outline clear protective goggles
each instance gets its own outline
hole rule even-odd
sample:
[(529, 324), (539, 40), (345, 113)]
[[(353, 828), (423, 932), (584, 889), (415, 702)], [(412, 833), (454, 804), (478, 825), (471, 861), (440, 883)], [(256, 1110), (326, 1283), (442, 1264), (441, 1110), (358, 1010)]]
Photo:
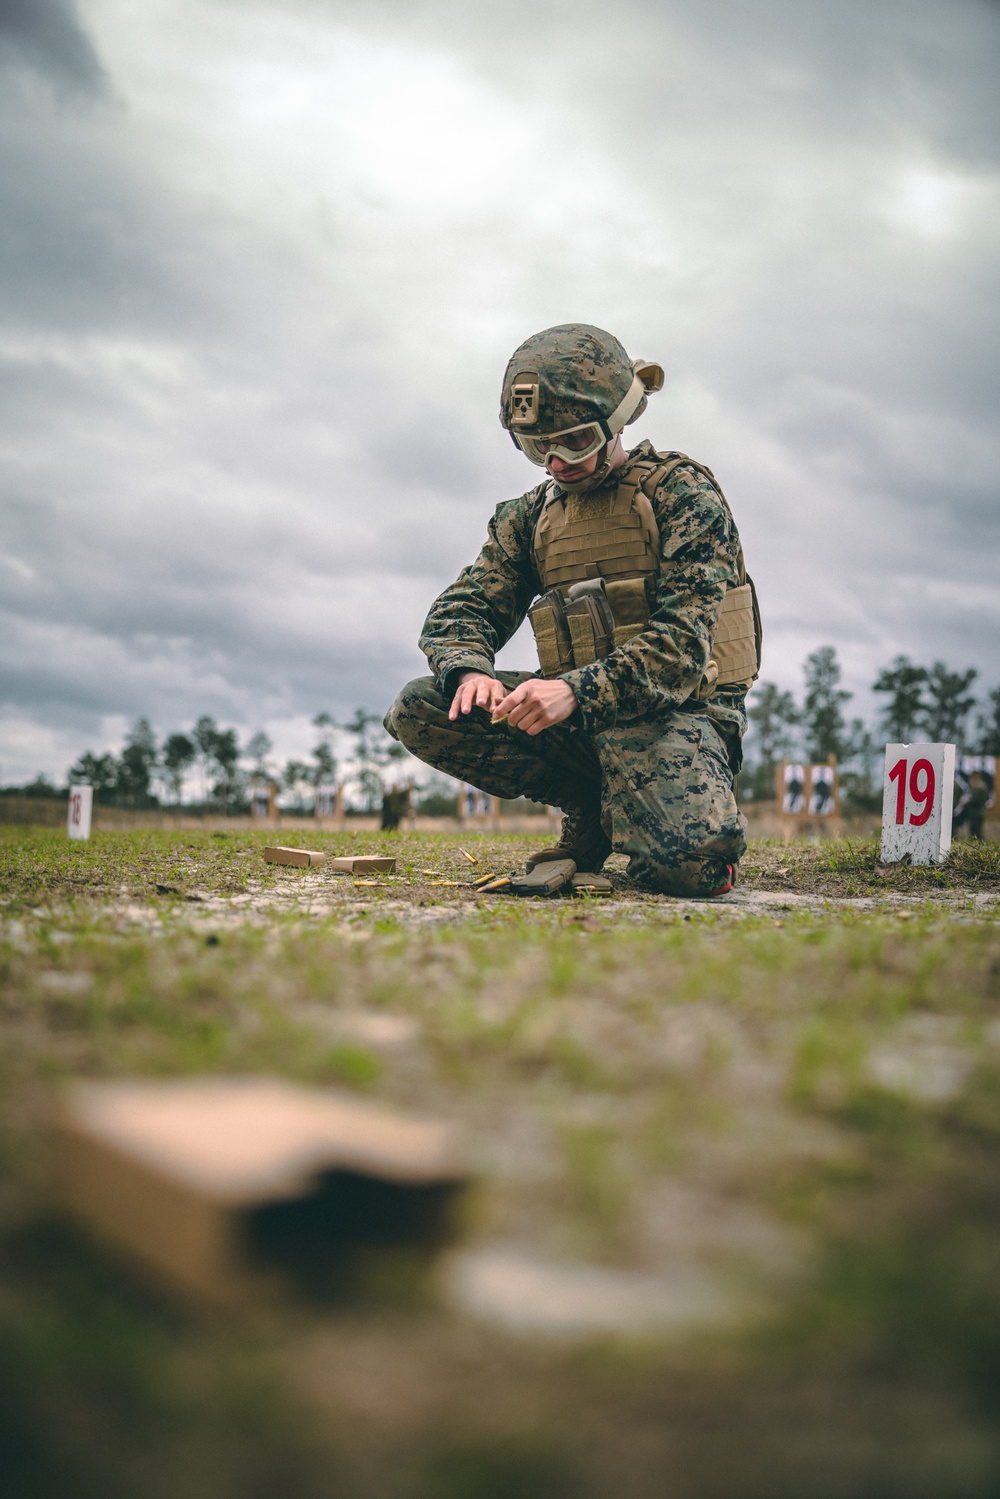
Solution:
[(543, 436), (531, 436), (522, 431), (513, 432), (517, 444), (529, 459), (538, 466), (544, 466), (553, 455), (569, 465), (579, 464), (587, 459), (609, 441), (611, 435), (603, 423), (588, 423)]

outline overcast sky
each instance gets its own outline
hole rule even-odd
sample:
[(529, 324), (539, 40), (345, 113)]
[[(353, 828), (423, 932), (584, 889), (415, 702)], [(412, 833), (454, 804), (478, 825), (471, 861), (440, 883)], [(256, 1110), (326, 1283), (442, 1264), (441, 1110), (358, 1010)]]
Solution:
[[(735, 511), (766, 619), (765, 677), (798, 688), (804, 654), (833, 642), (862, 707), (875, 669), (898, 652), (981, 667), (984, 688), (1000, 681), (997, 476), (1000, 6), (988, 0), (520, 0), (0, 0), (0, 782), (64, 771), (83, 747), (114, 748), (138, 713), (165, 734), (207, 712), (247, 734), (265, 727), (283, 755), (309, 749), (315, 712), (382, 708), (423, 663), (415, 642), (429, 601), (478, 550), (491, 509), (538, 478), (497, 423), (500, 376), (513, 346), (541, 327), (577, 319), (611, 328), (633, 354), (662, 362), (667, 385), (631, 433), (690, 453), (715, 469)], [(506, 649), (505, 664), (531, 666), (530, 638)]]

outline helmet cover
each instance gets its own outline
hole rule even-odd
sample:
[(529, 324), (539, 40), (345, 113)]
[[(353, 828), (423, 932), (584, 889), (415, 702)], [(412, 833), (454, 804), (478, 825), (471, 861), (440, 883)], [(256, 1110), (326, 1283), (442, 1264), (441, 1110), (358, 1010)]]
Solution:
[[(621, 417), (612, 424), (614, 432), (638, 417), (646, 407), (646, 393), (661, 388), (664, 374), (660, 366), (631, 360), (622, 344), (611, 334), (590, 324), (574, 323), (551, 327), (527, 339), (512, 355), (504, 376), (500, 421), (516, 440), (519, 432), (531, 437), (560, 433), (590, 422), (607, 423), (610, 417)], [(637, 379), (641, 382), (630, 401), (630, 393)]]

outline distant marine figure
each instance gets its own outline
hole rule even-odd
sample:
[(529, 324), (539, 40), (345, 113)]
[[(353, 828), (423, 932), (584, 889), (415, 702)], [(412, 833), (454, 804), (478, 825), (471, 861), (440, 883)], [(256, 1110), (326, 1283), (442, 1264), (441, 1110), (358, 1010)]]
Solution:
[(411, 793), (409, 787), (404, 786), (385, 790), (383, 796), (380, 821), (382, 830), (397, 830), (403, 818), (410, 815), (410, 803)]
[(985, 818), (987, 809), (993, 806), (996, 774), (996, 761), (994, 756), (963, 756), (955, 773), (955, 794), (952, 827), (955, 832), (964, 825), (968, 827), (969, 838), (983, 841), (985, 835)]
[(969, 783), (969, 798), (967, 814), (970, 838), (982, 840), (984, 836), (985, 814), (990, 795), (990, 789), (985, 776), (981, 771), (972, 772)]

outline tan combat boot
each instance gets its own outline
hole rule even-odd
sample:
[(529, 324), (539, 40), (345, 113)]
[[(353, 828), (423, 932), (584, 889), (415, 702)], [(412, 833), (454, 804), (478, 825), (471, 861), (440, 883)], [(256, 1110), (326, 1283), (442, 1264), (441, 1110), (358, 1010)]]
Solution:
[(602, 825), (599, 806), (564, 810), (560, 838), (557, 844), (534, 853), (525, 861), (528, 873), (541, 863), (570, 858), (580, 870), (598, 874), (612, 850), (612, 844)]

